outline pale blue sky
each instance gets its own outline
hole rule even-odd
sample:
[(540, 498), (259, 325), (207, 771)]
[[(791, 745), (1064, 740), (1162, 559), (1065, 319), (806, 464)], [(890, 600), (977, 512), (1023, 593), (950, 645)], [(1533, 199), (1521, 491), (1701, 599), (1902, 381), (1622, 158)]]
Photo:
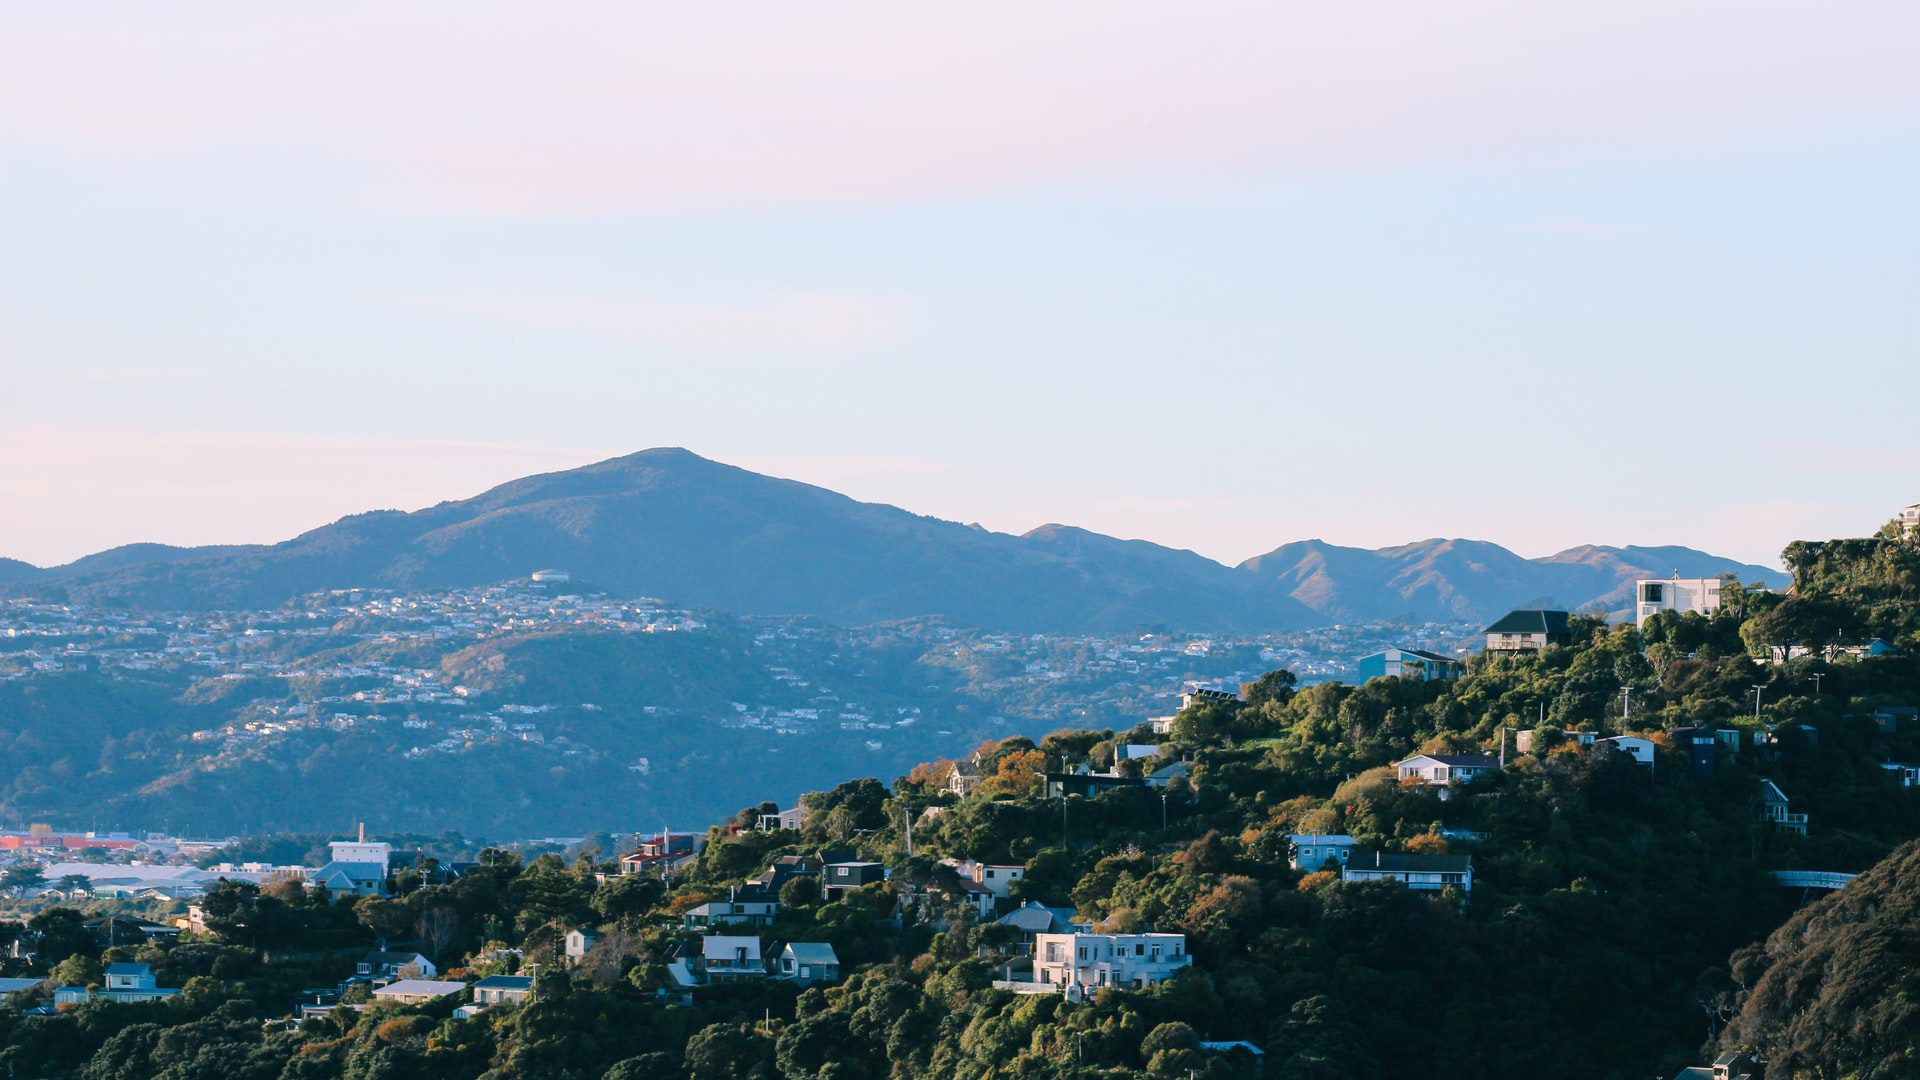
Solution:
[(401, 20), (370, 4), (291, 15), (250, 5), (16, 7), (0, 15), (0, 426), (0, 553), (50, 564), (123, 541), (273, 541), (352, 511), (462, 497), (516, 476), (663, 444), (928, 513), (1017, 532), (1054, 519), (1190, 548), (1231, 563), (1304, 536), (1378, 547), (1441, 534), (1493, 539), (1531, 556), (1579, 543), (1683, 543), (1767, 563), (1795, 536), (1863, 533), (1920, 496), (1920, 278), (1920, 80), (1906, 54), (1920, 23), (1907, 5), (1644, 5), (1378, 5), (1372, 17), (1271, 4), (1091, 4), (992, 5), (941, 20), (876, 3), (828, 3), (797, 15), (749, 6), (564, 5), (546, 9), (424, 4)]

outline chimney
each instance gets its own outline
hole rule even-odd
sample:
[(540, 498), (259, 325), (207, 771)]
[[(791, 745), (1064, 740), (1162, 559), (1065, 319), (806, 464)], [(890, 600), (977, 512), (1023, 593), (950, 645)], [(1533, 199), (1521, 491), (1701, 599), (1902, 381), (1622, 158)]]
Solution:
[(365, 844), (365, 829), (364, 820), (358, 824), (358, 842)]

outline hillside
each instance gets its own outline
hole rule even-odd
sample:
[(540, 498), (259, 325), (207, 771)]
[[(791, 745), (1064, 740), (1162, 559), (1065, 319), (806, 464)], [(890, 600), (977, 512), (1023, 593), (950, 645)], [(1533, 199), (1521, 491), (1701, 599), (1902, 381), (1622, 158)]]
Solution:
[(1402, 546), (1374, 549), (1344, 547), (1313, 540), (1291, 543), (1241, 564), (1239, 570), (1282, 585), (1292, 597), (1326, 616), (1355, 619), (1490, 620), (1515, 607), (1536, 606), (1615, 612), (1631, 609), (1633, 581), (1649, 577), (1697, 577), (1734, 573), (1744, 582), (1785, 587), (1786, 574), (1683, 547), (1613, 547), (1585, 545), (1537, 559), (1527, 559), (1491, 542), (1457, 539), (1432, 539)]
[(1797, 913), (1763, 942), (1742, 950), (1732, 959), (1735, 984), (1750, 988), (1720, 1042), (1725, 1049), (1758, 1048), (1768, 1060), (1770, 1075), (1909, 1076), (1920, 1070), (1920, 1009), (1914, 1005), (1920, 990), (1920, 842), (1909, 842), (1844, 889)]
[(1063, 631), (1123, 630), (1159, 623), (1242, 630), (1297, 627), (1315, 618), (1306, 607), (1265, 583), (1252, 586), (1228, 568), (1195, 555), (1140, 542), (1068, 544), (1044, 530), (1027, 538), (994, 533), (715, 463), (680, 449), (660, 449), (505, 484), (476, 497), (409, 513), (386, 511), (355, 515), (272, 547), (222, 551), (110, 569), (57, 576), (65, 596), (90, 603), (154, 608), (271, 607), (301, 593), (340, 587), (445, 588), (519, 577), (539, 567), (557, 566), (611, 590), (748, 615), (804, 614), (852, 625), (934, 613), (970, 626)]
[(826, 489), (719, 464), (681, 449), (655, 449), (571, 470), (522, 478), (478, 495), (410, 513), (390, 510), (353, 515), (276, 545), (182, 548), (153, 544), (127, 545), (43, 571), (23, 563), (0, 564), (0, 587), (105, 607), (186, 610), (275, 607), (299, 595), (335, 588), (443, 589), (520, 578), (541, 567), (560, 567), (606, 590), (743, 615), (808, 615), (846, 626), (933, 615), (967, 626), (1023, 632), (1128, 632), (1153, 625), (1213, 633), (1259, 633), (1354, 619), (1491, 620), (1515, 605), (1623, 608), (1636, 577), (1736, 573), (1744, 580), (1781, 586), (1784, 575), (1682, 547), (1580, 547), (1532, 561), (1490, 542), (1439, 539), (1375, 550), (1340, 547), (1315, 540), (1289, 544), (1232, 568), (1187, 551), (1053, 523), (1016, 536), (855, 500)]

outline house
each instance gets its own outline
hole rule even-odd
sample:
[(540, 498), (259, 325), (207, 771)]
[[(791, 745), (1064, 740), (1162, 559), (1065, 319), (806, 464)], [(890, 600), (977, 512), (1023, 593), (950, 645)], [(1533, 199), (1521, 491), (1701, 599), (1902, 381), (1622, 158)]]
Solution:
[(738, 936), (714, 934), (702, 939), (699, 961), (703, 981), (722, 983), (764, 978), (767, 974), (763, 958), (760, 939), (756, 936)]
[(376, 1002), (391, 1004), (418, 1004), (455, 995), (465, 990), (469, 984), (463, 982), (420, 979), (404, 979), (373, 990), (372, 995)]
[(702, 931), (724, 925), (743, 925), (764, 926), (772, 922), (782, 906), (775, 900), (749, 900), (709, 901), (683, 912), (683, 925), (686, 929)]
[(1342, 881), (1396, 880), (1410, 889), (1425, 891), (1440, 891), (1450, 886), (1469, 893), (1472, 882), (1471, 857), (1466, 855), (1394, 853), (1356, 849), (1342, 868)]
[(308, 887), (323, 888), (336, 895), (365, 896), (386, 896), (391, 845), (383, 842), (370, 842), (365, 840), (365, 827), (361, 825), (358, 840), (330, 842), (331, 861), (310, 873), (307, 878)]
[(1352, 836), (1343, 834), (1293, 834), (1288, 836), (1294, 850), (1289, 862), (1292, 868), (1312, 872), (1327, 868), (1330, 863), (1336, 869), (1345, 864), (1357, 843)]
[(364, 956), (356, 963), (356, 975), (375, 977), (408, 977), (431, 978), (438, 974), (437, 968), (425, 955), (410, 951), (390, 951), (375, 948)]
[(1403, 783), (1416, 782), (1429, 786), (1446, 787), (1455, 783), (1468, 781), (1486, 772), (1497, 770), (1500, 765), (1498, 758), (1485, 754), (1423, 754), (1394, 763), (1398, 779)]
[(1761, 782), (1760, 801), (1760, 814), (1763, 820), (1770, 822), (1780, 830), (1803, 836), (1807, 833), (1808, 814), (1790, 812), (1789, 799), (1773, 780), (1764, 778)]
[(1458, 678), (1463, 672), (1465, 665), (1458, 659), (1422, 650), (1391, 648), (1362, 658), (1355, 662), (1355, 677), (1363, 683), (1374, 678), (1391, 677), (1413, 678), (1423, 681)]
[(0, 1006), (12, 1007), (31, 995), (33, 991), (46, 984), (47, 980), (43, 977), (12, 977), (0, 979)]
[(1144, 788), (1152, 786), (1149, 778), (1129, 776), (1112, 771), (1096, 772), (1084, 763), (1067, 772), (1049, 772), (1045, 774), (1047, 798), (1063, 798), (1071, 794), (1093, 799), (1106, 791), (1130, 788)]
[(780, 811), (773, 814), (761, 814), (755, 828), (764, 831), (780, 829), (798, 830), (804, 827), (810, 816), (809, 812), (803, 805)]
[(180, 988), (159, 988), (150, 967), (144, 963), (119, 962), (107, 966), (104, 975), (104, 986), (98, 995), (98, 999), (120, 1002), (139, 1002), (159, 1000), (179, 994)]
[(1075, 922), (1073, 909), (1047, 906), (1034, 901), (1028, 901), (1020, 907), (998, 920), (999, 924), (1013, 928), (1021, 935), (1022, 952), (1030, 952), (1036, 937), (1041, 934), (1070, 934), (1091, 932), (1091, 923)]
[(1884, 762), (1880, 767), (1894, 773), (1899, 777), (1902, 787), (1911, 787), (1920, 786), (1920, 764), (1899, 762)]
[(972, 795), (985, 778), (980, 770), (978, 756), (974, 755), (962, 762), (956, 762), (946, 780), (945, 790), (959, 797), (964, 798)]
[(800, 877), (819, 877), (822, 865), (821, 859), (804, 855), (786, 855), (776, 858), (770, 866), (752, 878), (747, 879), (748, 885), (770, 897), (776, 896), (787, 881)]
[(1677, 572), (1669, 579), (1638, 579), (1635, 586), (1636, 607), (1635, 626), (1644, 626), (1649, 618), (1662, 611), (1690, 612), (1703, 615), (1711, 614), (1721, 608), (1721, 593), (1727, 577), (1681, 579)]
[(861, 887), (886, 880), (890, 872), (880, 863), (867, 861), (831, 862), (823, 868), (821, 891), (823, 898), (830, 901), (835, 900)]
[(830, 943), (791, 942), (785, 945), (776, 961), (774, 978), (804, 985), (837, 981), (839, 977), (839, 961)]
[(943, 864), (951, 866), (963, 880), (980, 885), (996, 899), (1009, 899), (1011, 884), (1024, 877), (1025, 867), (1021, 865), (984, 864), (970, 860), (942, 860)]
[(1516, 609), (1485, 629), (1486, 652), (1508, 655), (1541, 649), (1551, 644), (1569, 645), (1572, 639), (1570, 615), (1567, 611), (1536, 609)]
[(1114, 752), (1116, 763), (1142, 758), (1157, 757), (1166, 749), (1159, 744), (1141, 744), (1123, 743), (1115, 745)]
[(1170, 763), (1145, 776), (1145, 782), (1149, 788), (1166, 788), (1175, 778), (1192, 782), (1192, 765), (1187, 761), (1182, 760)]
[(1036, 934), (1033, 961), (1034, 981), (1063, 991), (1076, 998), (1099, 986), (1142, 989), (1162, 982), (1192, 963), (1183, 933), (1102, 934), (1098, 933)]
[(1617, 736), (1608, 738), (1596, 739), (1593, 745), (1595, 750), (1613, 749), (1628, 755), (1638, 763), (1650, 766), (1654, 764), (1655, 745), (1650, 739), (1634, 736)]
[(1899, 513), (1897, 520), (1901, 533), (1903, 537), (1912, 538), (1920, 533), (1920, 503), (1903, 508)]
[(62, 1005), (83, 1003), (91, 1000), (92, 994), (86, 987), (66, 986), (55, 988), (54, 993), (54, 1002), (56, 1006)]
[(693, 833), (673, 833), (663, 830), (661, 835), (640, 840), (633, 851), (620, 856), (620, 873), (625, 874), (641, 873), (656, 868), (670, 868), (692, 858), (699, 848), (699, 839)]
[(563, 941), (563, 954), (569, 960), (578, 960), (585, 956), (602, 935), (597, 929), (586, 927), (576, 927), (568, 931)]
[(534, 981), (532, 976), (508, 975), (491, 975), (473, 984), (472, 1004), (478, 1008), (504, 1004), (518, 1004), (524, 1002), (532, 993)]

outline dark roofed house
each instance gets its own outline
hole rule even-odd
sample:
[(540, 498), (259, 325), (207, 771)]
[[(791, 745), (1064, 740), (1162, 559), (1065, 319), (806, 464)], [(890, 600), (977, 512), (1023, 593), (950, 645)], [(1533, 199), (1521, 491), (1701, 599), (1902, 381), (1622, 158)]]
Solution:
[(1572, 639), (1571, 616), (1567, 611), (1536, 609), (1516, 609), (1485, 629), (1487, 652), (1512, 653), (1538, 650), (1550, 644), (1570, 645)]
[(1412, 890), (1438, 891), (1451, 886), (1467, 893), (1472, 888), (1471, 856), (1447, 854), (1418, 854), (1355, 850), (1342, 869), (1342, 880), (1346, 882), (1377, 880), (1396, 880)]

